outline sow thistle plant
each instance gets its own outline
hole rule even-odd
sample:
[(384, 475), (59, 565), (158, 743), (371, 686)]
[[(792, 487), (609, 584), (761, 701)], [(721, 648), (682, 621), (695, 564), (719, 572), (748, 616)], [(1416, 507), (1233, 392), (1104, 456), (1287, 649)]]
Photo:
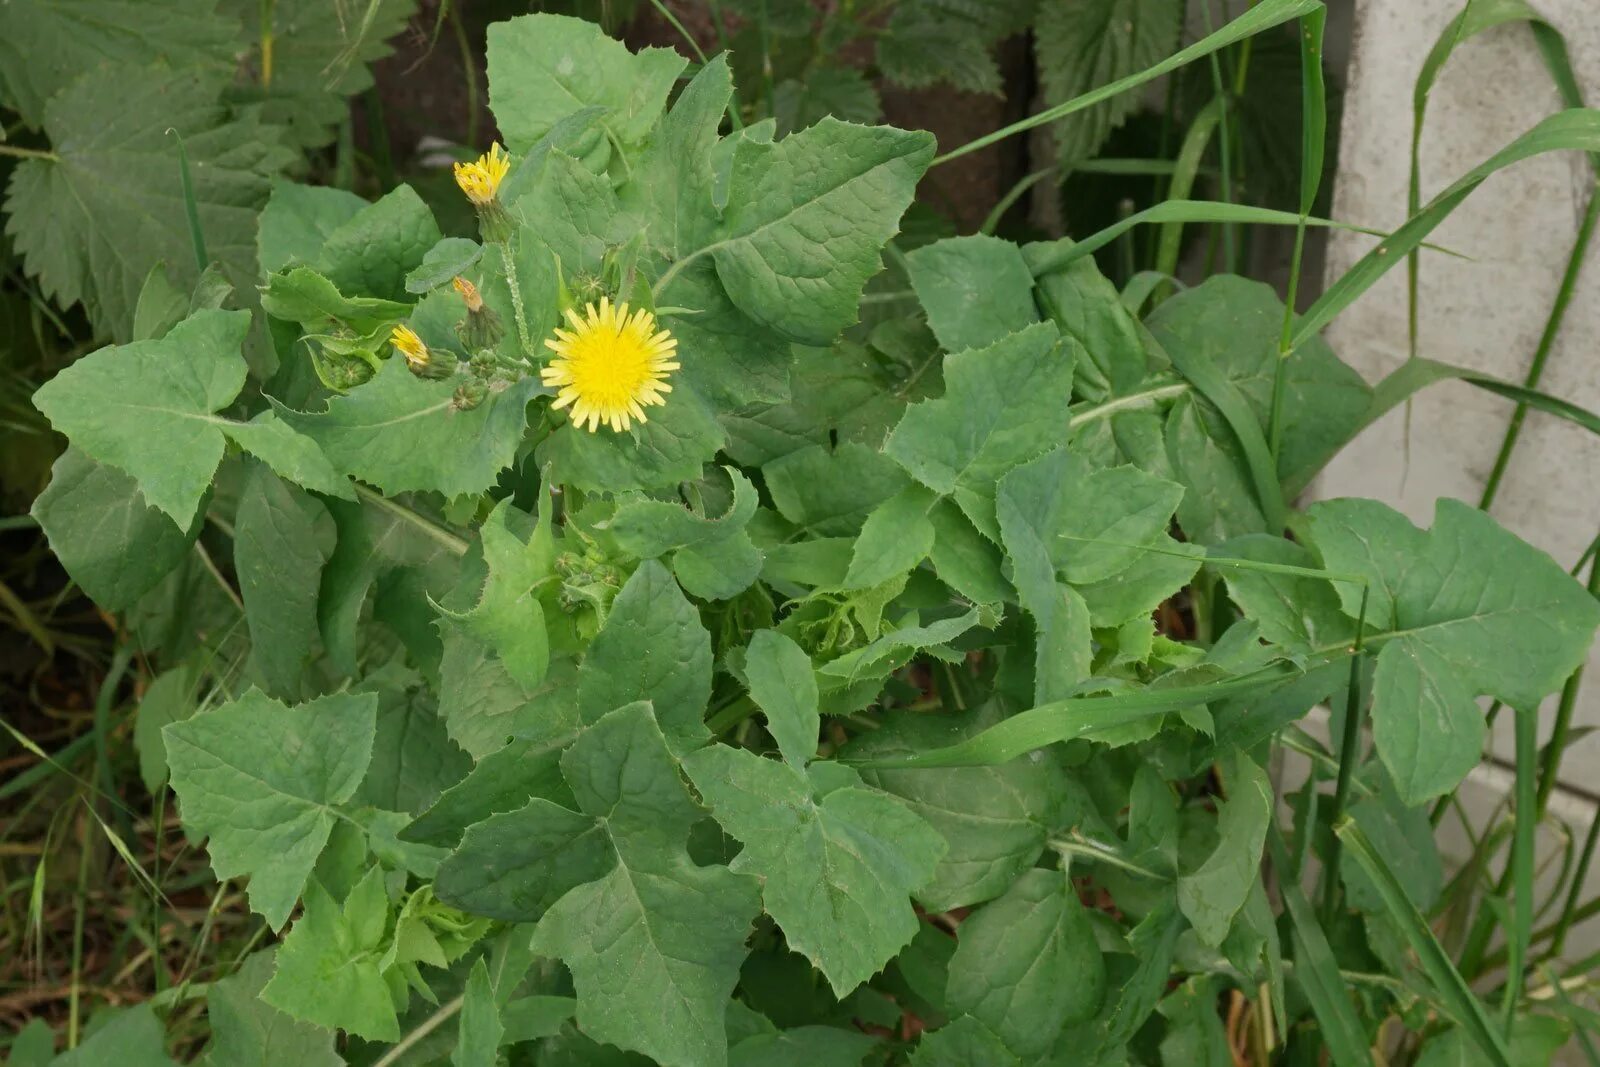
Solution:
[[(488, 81), (505, 146), (455, 170), (483, 240), (446, 237), (409, 187), (367, 205), (339, 190), (280, 184), (260, 219), (261, 315), (202, 302), (183, 320), (82, 358), (37, 393), (37, 405), (72, 443), (34, 511), (67, 570), (160, 664), (135, 735), (151, 789), (171, 783), (185, 829), (266, 924), (265, 946), (208, 988), (213, 1058), (249, 1039), (264, 1063), (529, 1063), (1049, 1065), (1229, 1062), (1218, 998), (1229, 998), (1269, 1054), (1366, 1051), (1388, 1018), (1459, 1044), (1487, 1033), (1456, 1001), (1417, 994), (1441, 979), (1392, 901), (1428, 909), (1443, 885), (1424, 804), (1454, 789), (1481, 754), (1484, 694), (1530, 710), (1575, 670), (1600, 624), (1600, 605), (1553, 561), (1468, 507), (1443, 500), (1429, 530), (1369, 500), (1282, 508), (1374, 410), (1373, 391), (1310, 330), (1279, 363), (1284, 307), (1266, 286), (1220, 276), (1136, 315), (1078, 246), (969, 236), (891, 243), (935, 150), (930, 135), (825, 119), (780, 139), (764, 124), (723, 132), (733, 81), (723, 58), (708, 61), (673, 95), (686, 61), (661, 48), (633, 53), (576, 19), (535, 15), (490, 28)], [(1332, 797), (1308, 785), (1285, 835), (1265, 767), (1279, 735), (1322, 701), (1372, 723), (1375, 758), (1352, 758)], [(148, 1004), (91, 1034), (83, 1050), (167, 1062)], [(1400, 977), (1351, 990), (1330, 953), (1325, 922), (1351, 953)], [(1308, 858), (1329, 871), (1315, 913), (1297, 884)], [(1513, 997), (1517, 1026), (1561, 1023)], [(1269, 466), (1251, 451), (1278, 424)]]

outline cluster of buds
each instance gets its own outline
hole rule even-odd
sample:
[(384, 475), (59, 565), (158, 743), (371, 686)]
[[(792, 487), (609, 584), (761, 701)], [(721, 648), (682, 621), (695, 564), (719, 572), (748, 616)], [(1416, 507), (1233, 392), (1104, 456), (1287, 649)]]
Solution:
[(626, 577), (621, 567), (611, 561), (592, 543), (586, 543), (581, 552), (564, 552), (556, 557), (554, 568), (561, 581), (557, 599), (563, 611), (575, 616), (578, 629), (583, 636), (593, 636), (604, 623), (612, 604)]
[(453, 171), (456, 182), (473, 206), (478, 216), (481, 236), (486, 243), (500, 244), (508, 239), (514, 227), (509, 212), (499, 198), (498, 191), (510, 168), (510, 160), (504, 149), (496, 142), (489, 151), (474, 162), (454, 164)]

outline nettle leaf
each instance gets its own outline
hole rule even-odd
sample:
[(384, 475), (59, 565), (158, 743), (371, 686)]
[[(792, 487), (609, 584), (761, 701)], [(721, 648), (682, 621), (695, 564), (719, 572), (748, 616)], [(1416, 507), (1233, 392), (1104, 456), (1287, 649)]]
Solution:
[(174, 70), (201, 70), (215, 74), (232, 73), (236, 27), (218, 13), (176, 0), (17, 0), (0, 7), (0, 94), (28, 125), (39, 127), (46, 121), (46, 103), (85, 71), (118, 63), (139, 64), (161, 61)]
[(488, 32), (487, 65), (491, 108), (509, 150), (524, 153), (547, 135), (558, 120), (589, 106), (598, 105), (609, 109), (599, 122), (624, 145), (638, 145), (657, 122), (673, 84), (688, 61), (671, 49), (649, 48), (633, 53), (591, 21), (540, 13), (493, 24)]
[(449, 497), (482, 493), (493, 486), (501, 471), (511, 464), (525, 428), (527, 401), (545, 391), (535, 378), (525, 378), (489, 395), (477, 407), (460, 411), (453, 400), (455, 386), (447, 380), (423, 380), (410, 372), (402, 359), (392, 358), (367, 382), (345, 394), (331, 397), (324, 412), (302, 412), (274, 403), (280, 419), (318, 444), (336, 469), (379, 487), (387, 494), (431, 489)]
[(301, 1022), (273, 1007), (260, 997), (263, 989), (275, 971), (277, 950), (269, 949), (251, 954), (233, 974), (212, 984), (206, 996), (207, 1016), (212, 1038), (202, 1061), (210, 1067), (274, 1067), (290, 1063), (307, 1067), (342, 1067), (344, 1062), (335, 1049), (335, 1032)]
[(537, 585), (554, 574), (555, 546), (550, 524), (549, 494), (541, 494), (541, 514), (532, 535), (525, 541), (509, 528), (506, 521), (513, 505), (509, 499), (498, 504), (478, 530), (488, 571), (480, 599), (468, 612), (439, 608), (442, 617), (496, 652), (508, 674), (526, 690), (533, 690), (542, 684), (549, 670), (550, 650), (543, 609), (537, 597)]
[(1088, 1021), (1098, 1012), (1106, 987), (1106, 968), (1087, 913), (1069, 879), (1059, 870), (1029, 870), (1004, 894), (963, 921), (950, 967), (947, 998), (951, 1013), (964, 1013), (986, 1024), (1013, 1053), (1030, 1061), (1048, 1051), (1061, 1029)]
[(1261, 855), (1273, 809), (1274, 792), (1265, 774), (1245, 754), (1235, 751), (1224, 780), (1229, 798), (1219, 805), (1216, 848), (1198, 869), (1179, 878), (1177, 903), (1202, 942), (1213, 947), (1221, 945), (1250, 892), (1258, 880)]
[(735, 148), (726, 209), (714, 243), (701, 250), (713, 254), (719, 276), (735, 304), (753, 319), (793, 341), (825, 345), (856, 320), (860, 293), (868, 278), (880, 269), (880, 248), (892, 236), (936, 147), (930, 134), (856, 125), (829, 118), (773, 144), (740, 139)]
[(22, 160), (12, 174), (6, 197), (7, 229), (29, 273), (37, 277), (45, 294), (65, 308), (81, 301), (98, 331), (121, 341), (129, 340), (137, 301), (151, 263), (164, 261), (180, 289), (190, 289), (198, 276), (181, 180), (175, 132), (181, 136), (189, 159), (196, 207), (209, 255), (240, 288), (255, 279), (256, 212), (269, 194), (270, 178), (292, 157), (255, 117), (231, 117), (216, 99), (227, 72), (90, 65), (88, 73), (48, 101), (43, 123), (54, 158)]
[[(1322, 501), (1309, 509), (1314, 544), (1327, 569), (1369, 578), (1368, 645), (1381, 644), (1373, 679), (1372, 717), (1376, 745), (1402, 799), (1412, 806), (1452, 789), (1480, 758), (1487, 728), (1475, 698), (1487, 694), (1528, 711), (1561, 685), (1583, 660), (1600, 625), (1600, 604), (1554, 561), (1474, 509), (1446, 497), (1438, 501), (1433, 528), (1424, 532), (1378, 502), (1353, 500)], [(1338, 593), (1347, 616), (1359, 614), (1361, 588), (1338, 582)]]
[(919, 481), (940, 494), (952, 497), (979, 530), (998, 542), (999, 535), (994, 516), (995, 482), (1006, 472), (1056, 446), (1064, 435), (1077, 343), (1063, 342), (1053, 324), (1038, 323), (986, 347), (945, 357), (945, 396), (910, 406), (888, 440), (885, 450)]
[(248, 476), (234, 522), (234, 560), (251, 640), (251, 668), (267, 693), (285, 700), (302, 697), (302, 677), (318, 639), (318, 600), (323, 566), (332, 547), (319, 535), (318, 524), (332, 530), (325, 508), (314, 498), (289, 485), (259, 465)]
[(30, 509), (47, 536), (53, 553), (76, 583), (100, 606), (111, 612), (129, 608), (187, 557), (199, 523), (186, 533), (161, 512), (148, 506), (134, 479), (114, 467), (96, 462), (78, 449), (69, 447), (53, 466), (50, 483)]
[(173, 789), (178, 795), (184, 822), (195, 834), (207, 836), (212, 868), (219, 879), (248, 875), (250, 904), (275, 930), (283, 927), (334, 826), (334, 806), (350, 800), (365, 773), (372, 752), (377, 702), (375, 695), (333, 694), (290, 708), (254, 690), (239, 699), (163, 729)]
[(703, 719), (711, 691), (712, 656), (710, 635), (701, 622), (698, 610), (686, 598), (669, 572), (656, 561), (643, 562), (616, 596), (603, 628), (593, 641), (579, 669), (579, 711), (584, 722), (592, 723), (619, 706), (642, 700), (654, 704), (654, 720), (678, 754), (696, 747), (707, 737)]
[(931, 880), (945, 845), (937, 832), (898, 800), (862, 784), (854, 772), (831, 762), (809, 767), (820, 722), (816, 681), (806, 655), (794, 642), (773, 631), (761, 631), (746, 658), (752, 696), (762, 706), (783, 749), (784, 762), (766, 759), (747, 751), (719, 745), (689, 754), (683, 765), (720, 825), (746, 847), (729, 866), (762, 878), (764, 907), (783, 929), (789, 946), (814, 961), (840, 998), (876, 973), (910, 941), (919, 926), (909, 896)]
[(606, 875), (570, 890), (541, 918), (532, 943), (533, 952), (565, 961), (577, 990), (577, 1024), (592, 1038), (650, 1056), (667, 1067), (721, 1067), (728, 1061), (724, 1016), (747, 950), (744, 942), (760, 903), (754, 881), (718, 866), (696, 866), (683, 846), (690, 829), (700, 816), (647, 704), (633, 704), (595, 721), (562, 758), (563, 771), (582, 811), (602, 823), (616, 853), (616, 863)]
[(80, 450), (133, 476), (146, 501), (186, 528), (193, 522), (229, 440), (263, 458), (280, 473), (320, 491), (353, 497), (353, 493), (311, 443), (270, 417), (246, 423), (215, 415), (238, 395), (248, 371), (239, 350), (251, 322), (248, 311), (202, 310), (180, 323), (163, 338), (104, 348), (71, 364), (34, 393), (34, 403)]
[(830, 115), (852, 122), (876, 123), (882, 115), (882, 105), (876, 88), (864, 72), (855, 68), (821, 62), (811, 66), (801, 79), (788, 79), (775, 86), (773, 108), (779, 137), (808, 127)]
[(725, 467), (733, 488), (728, 512), (719, 518), (705, 518), (679, 505), (660, 500), (630, 499), (621, 502), (606, 528), (624, 551), (642, 560), (670, 556), (673, 571), (687, 592), (705, 599), (728, 599), (747, 589), (761, 571), (762, 555), (745, 531), (760, 502), (754, 485), (733, 467)]
[(907, 271), (913, 288), (928, 317), (928, 322), (941, 346), (949, 353), (990, 345), (1039, 321), (1039, 314), (1033, 298), (1033, 278), (1020, 249), (1013, 243), (983, 234), (949, 238), (915, 249), (906, 255)]
[(374, 864), (339, 903), (315, 878), (306, 885), (304, 909), (279, 948), (276, 971), (261, 994), (265, 1002), (293, 1017), (377, 1041), (397, 1041), (401, 1035), (393, 998), (379, 967), (390, 913), (382, 869)]
[[(261, 102), (263, 114), (269, 121), (286, 126), (294, 143), (306, 149), (327, 144), (347, 112), (346, 98), (367, 90), (375, 83), (368, 65), (393, 54), (388, 41), (403, 31), (416, 9), (416, 0), (365, 0), (356, 6), (322, 0), (275, 0), (266, 11), (271, 23), (263, 27), (263, 12), (256, 0), (223, 0), (223, 11), (237, 17), (244, 31), (243, 38), (252, 48), (244, 60), (254, 76), (245, 84), (232, 87), (229, 98), (242, 102)], [(271, 42), (270, 68), (261, 51), (268, 34)]]
[(877, 59), (886, 77), (900, 86), (919, 88), (942, 82), (965, 91), (998, 94), (1001, 89), (1000, 68), (989, 51), (995, 42), (1026, 27), (1034, 9), (1030, 0), (906, 0), (896, 4), (887, 26), (878, 38)]
[[(1177, 46), (1184, 8), (1180, 0), (1085, 0), (1079, 3), (1041, 5), (1033, 35), (1042, 88), (1047, 105), (1059, 104), (1151, 66), (1166, 58)], [(1130, 91), (1060, 120), (1052, 127), (1060, 165), (1064, 171), (1094, 154), (1108, 135), (1140, 103), (1138, 93)]]
[[(932, 882), (917, 892), (917, 898), (928, 910), (937, 912), (975, 904), (1001, 895), (1040, 856), (1053, 829), (1073, 821), (1063, 817), (1068, 783), (1061, 765), (1048, 758), (1015, 760), (999, 766), (981, 767), (863, 771), (863, 779), (902, 799), (945, 838), (946, 847)], [(957, 744), (987, 725), (976, 717), (889, 712), (880, 729), (854, 738), (840, 755), (851, 760), (895, 757)]]

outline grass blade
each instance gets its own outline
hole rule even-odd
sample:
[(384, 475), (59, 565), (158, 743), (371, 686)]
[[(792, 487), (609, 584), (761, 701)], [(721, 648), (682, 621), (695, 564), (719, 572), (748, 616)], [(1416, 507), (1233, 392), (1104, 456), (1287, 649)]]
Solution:
[(1546, 393), (1489, 376), (1468, 368), (1419, 357), (1408, 360), (1375, 386), (1372, 404), (1360, 429), (1364, 429), (1392, 409), (1426, 386), (1445, 380), (1458, 380), (1572, 423), (1592, 433), (1600, 435), (1600, 414)]
[(1410, 945), (1430, 979), (1441, 1002), (1457, 1024), (1493, 1067), (1511, 1067), (1508, 1050), (1501, 1033), (1494, 1027), (1482, 1004), (1472, 992), (1391, 870), (1353, 819), (1346, 814), (1333, 828), (1345, 847), (1375, 885), (1398, 929)]

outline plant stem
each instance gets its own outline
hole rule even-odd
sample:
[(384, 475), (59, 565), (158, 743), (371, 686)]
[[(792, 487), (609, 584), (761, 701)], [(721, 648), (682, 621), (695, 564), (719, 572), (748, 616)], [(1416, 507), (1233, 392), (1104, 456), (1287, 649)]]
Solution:
[(359, 483), (354, 483), (357, 494), (364, 500), (415, 526), (425, 534), (456, 555), (464, 555), (471, 543), (440, 526), (424, 516)]
[(46, 150), (31, 149), (5, 144), (0, 144), (0, 156), (9, 156), (25, 159), (37, 159), (55, 162), (59, 162), (60, 158), (56, 153)]
[(464, 993), (443, 1004), (435, 1013), (388, 1050), (386, 1054), (373, 1064), (373, 1067), (390, 1067), (401, 1062), (402, 1058), (407, 1051), (426, 1036), (460, 1011), (464, 1001)]
[(1560, 956), (1565, 948), (1566, 938), (1578, 906), (1578, 898), (1583, 889), (1597, 846), (1600, 842), (1600, 817), (1592, 820), (1579, 861), (1575, 870), (1562, 911), (1551, 932), (1551, 943), (1545, 955), (1548, 958)]
[(1509, 1041), (1518, 1002), (1521, 996), (1527, 953), (1533, 920), (1534, 845), (1538, 822), (1536, 794), (1537, 730), (1537, 709), (1517, 709), (1515, 713), (1516, 803), (1511, 865), (1513, 873), (1513, 900), (1512, 919), (1507, 933), (1508, 977), (1502, 1003), (1502, 1030)]
[[(1336, 825), (1344, 815), (1360, 752), (1362, 698), (1361, 673), (1364, 624), (1370, 586), (1364, 586), (1350, 670), (1337, 776), (1330, 814), (1330, 823)], [(1321, 872), (1321, 921), (1324, 926), (1331, 925), (1337, 909), (1342, 840), (1335, 834), (1330, 841), (1326, 863)]]
[[(1563, 687), (1551, 736), (1539, 774), (1536, 807), (1538, 817), (1542, 819), (1548, 807), (1549, 799), (1557, 784), (1561, 761), (1570, 738), (1570, 729), (1585, 669), (1581, 664), (1568, 679)], [(1600, 600), (1600, 558), (1591, 560), (1587, 588), (1590, 594)]]
[[(1556, 297), (1523, 383), (1526, 388), (1534, 390), (1539, 384), (1554, 343), (1560, 331), (1585, 259), (1587, 250), (1600, 217), (1600, 182), (1591, 189), (1588, 203)], [(1527, 413), (1527, 405), (1519, 402), (1514, 409), (1494, 464), (1480, 499), (1479, 509), (1488, 511), (1494, 502), (1518, 439)]]

